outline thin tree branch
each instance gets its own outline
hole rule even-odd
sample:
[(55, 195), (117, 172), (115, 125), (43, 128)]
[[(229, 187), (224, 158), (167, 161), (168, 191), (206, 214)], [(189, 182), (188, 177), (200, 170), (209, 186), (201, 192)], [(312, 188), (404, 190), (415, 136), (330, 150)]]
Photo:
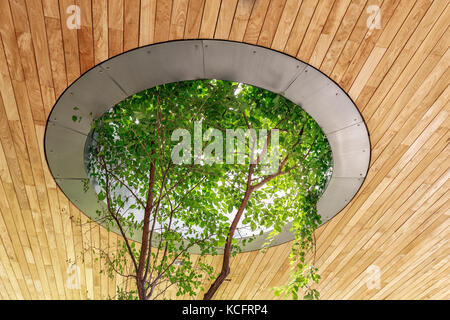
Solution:
[[(136, 260), (134, 256), (133, 250), (132, 250), (127, 237), (117, 216), (113, 213), (109, 189), (109, 178), (107, 173), (105, 177), (106, 190), (105, 190), (107, 201), (107, 207), (110, 214), (115, 221), (120, 231), (122, 236), (125, 241), (127, 248), (133, 263), (136, 271), (138, 270), (138, 265)], [(105, 162), (103, 160), (103, 167), (105, 171), (106, 174), (107, 171), (107, 166)]]

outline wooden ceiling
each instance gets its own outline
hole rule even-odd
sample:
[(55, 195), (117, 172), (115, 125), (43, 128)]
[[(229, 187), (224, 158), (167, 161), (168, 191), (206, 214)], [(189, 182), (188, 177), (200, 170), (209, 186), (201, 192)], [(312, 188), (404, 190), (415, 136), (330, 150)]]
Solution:
[[(275, 49), (296, 57), (318, 68), (338, 83), (351, 96), (365, 119), (370, 133), (372, 152), (370, 169), (362, 188), (346, 208), (316, 232), (317, 244), (316, 261), (322, 277), (319, 287), (322, 299), (450, 299), (449, 240), (449, 143), (450, 17), (449, 2), (442, 0), (160, 0), (1, 0), (0, 9), (0, 299), (100, 299), (115, 295), (116, 285), (125, 285), (121, 278), (110, 279), (100, 272), (103, 264), (89, 251), (82, 256), (82, 250), (100, 247), (111, 252), (116, 251), (118, 236), (95, 225), (86, 224), (85, 215), (75, 208), (57, 187), (47, 167), (43, 151), (43, 139), (47, 116), (59, 95), (86, 70), (110, 57), (139, 46), (175, 39), (214, 38), (241, 41)], [(229, 279), (215, 297), (221, 299), (273, 299), (271, 287), (285, 283), (289, 273), (288, 255), (289, 243), (271, 248), (265, 253), (251, 252), (240, 254), (233, 259)], [(74, 3), (81, 8), (81, 29), (67, 28), (67, 8)], [(371, 5), (379, 5), (381, 28), (367, 28)], [(74, 271), (68, 268), (74, 262), (80, 269), (80, 290), (66, 285)], [(380, 269), (380, 287), (368, 285), (372, 268)], [(218, 268), (220, 256), (212, 260)], [(169, 291), (168, 298), (174, 298), (173, 291)]]

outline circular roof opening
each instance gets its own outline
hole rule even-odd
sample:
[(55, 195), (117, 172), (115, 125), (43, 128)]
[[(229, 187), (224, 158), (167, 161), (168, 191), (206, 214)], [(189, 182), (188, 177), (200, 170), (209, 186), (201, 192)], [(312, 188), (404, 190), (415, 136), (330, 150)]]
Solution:
[[(110, 59), (96, 66), (84, 74), (60, 96), (49, 118), (45, 139), (45, 151), (50, 169), (61, 189), (78, 208), (94, 220), (102, 205), (98, 203), (95, 188), (91, 186), (84, 192), (84, 183), (90, 174), (86, 169), (85, 158), (92, 141), (92, 124), (118, 103), (146, 89), (177, 82), (200, 79), (218, 79), (247, 84), (276, 93), (302, 108), (315, 120), (325, 134), (331, 148), (333, 161), (333, 172), (317, 205), (317, 209), (323, 223), (329, 220), (347, 205), (359, 189), (367, 172), (370, 158), (370, 145), (366, 127), (357, 109), (346, 93), (335, 83), (319, 71), (296, 59), (269, 49), (236, 42), (211, 40), (183, 40), (157, 44), (132, 50)], [(243, 251), (259, 249), (271, 231), (260, 228), (257, 239), (244, 247)], [(292, 239), (289, 223), (273, 241), (272, 245), (280, 244)], [(242, 230), (240, 242), (250, 235)], [(137, 232), (130, 238), (139, 241), (141, 235)]]
[[(331, 149), (324, 134), (313, 118), (298, 106), (281, 96), (263, 89), (240, 83), (212, 79), (214, 80), (194, 80), (168, 84), (149, 89), (135, 94), (116, 105), (94, 121), (85, 150), (86, 168), (92, 187), (107, 206), (106, 192), (124, 202), (123, 208), (116, 210), (136, 224), (141, 224), (144, 219), (145, 203), (148, 196), (150, 161), (155, 163), (155, 184), (162, 186), (153, 191), (159, 200), (155, 224), (156, 233), (163, 231), (170, 217), (170, 229), (185, 236), (197, 237), (205, 230), (200, 220), (190, 226), (192, 215), (204, 217), (204, 222), (230, 227), (238, 211), (239, 205), (245, 192), (249, 165), (253, 164), (251, 182), (256, 188), (244, 216), (239, 220), (233, 238), (244, 239), (269, 234), (274, 228), (273, 214), (277, 209), (288, 223), (295, 215), (301, 214), (303, 200), (312, 187), (320, 194), (331, 176), (332, 168)], [(80, 121), (75, 106), (73, 122)], [(279, 173), (277, 180), (269, 181), (270, 175)], [(108, 172), (110, 185), (105, 185)]]

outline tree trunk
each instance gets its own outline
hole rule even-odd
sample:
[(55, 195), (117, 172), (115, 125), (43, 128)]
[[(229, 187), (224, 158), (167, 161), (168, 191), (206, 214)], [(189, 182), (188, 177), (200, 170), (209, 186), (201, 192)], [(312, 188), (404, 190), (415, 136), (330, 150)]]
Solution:
[(148, 241), (150, 231), (149, 228), (150, 217), (153, 206), (153, 192), (152, 190), (155, 183), (155, 166), (154, 162), (151, 162), (150, 172), (149, 177), (149, 181), (148, 196), (146, 206), (144, 212), (144, 219), (142, 241), (142, 245), (139, 258), (138, 269), (136, 272), (137, 284), (138, 295), (140, 300), (146, 300), (145, 277), (143, 276), (145, 265), (145, 259), (147, 255), (147, 250), (152, 250), (147, 246), (149, 246)]
[(230, 272), (230, 265), (229, 267), (230, 260), (232, 241), (235, 230), (240, 219), (248, 203), (251, 194), (253, 190), (252, 188), (247, 188), (245, 195), (242, 201), (238, 211), (231, 225), (224, 250), (222, 267), (221, 271), (219, 275), (209, 289), (204, 295), (203, 300), (211, 300), (214, 295), (229, 274)]

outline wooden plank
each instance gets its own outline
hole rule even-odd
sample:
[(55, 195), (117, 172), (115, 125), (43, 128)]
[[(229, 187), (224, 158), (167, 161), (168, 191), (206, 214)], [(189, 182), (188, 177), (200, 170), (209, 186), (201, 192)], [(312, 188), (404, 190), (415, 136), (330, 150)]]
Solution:
[(182, 39), (184, 36), (185, 29), (187, 16), (188, 4), (189, 0), (174, 0), (173, 3), (172, 12), (170, 20), (169, 40)]
[(239, 284), (235, 291), (230, 296), (231, 300), (241, 299), (246, 296), (244, 291), (247, 285), (250, 281), (251, 276), (254, 275), (258, 267), (263, 260), (264, 256), (264, 255), (258, 252), (257, 251), (255, 258), (250, 265), (249, 264), (247, 269), (246, 267), (247, 273), (246, 275)]
[[(8, 276), (2, 262), (1, 261), (5, 261), (9, 260), (7, 256), (5, 255), (1, 255), (5, 253), (1, 239), (0, 240), (0, 258), (1, 256), (0, 264), (0, 299), (2, 300), (6, 300), (17, 299), (13, 289), (9, 281)], [(12, 297), (14, 298), (10, 298), (10, 295)]]
[(46, 32), (46, 28), (43, 9), (39, 3), (34, 1), (26, 2), (33, 44), (33, 45), (40, 85), (41, 85), (41, 92), (46, 120), (51, 109), (51, 101), (54, 97), (53, 82), (51, 66), (49, 56), (49, 50)]
[[(63, 45), (67, 78), (69, 84), (75, 81), (79, 77), (80, 73), (80, 65), (78, 41), (78, 33), (76, 28), (69, 29), (67, 23), (67, 19), (69, 19), (71, 15), (67, 13), (67, 9), (71, 6), (76, 5), (76, 2), (73, 0), (59, 0), (60, 17)], [(95, 39), (95, 33), (94, 36)]]
[[(45, 183), (41, 183), (46, 186), (46, 192), (48, 196), (49, 210), (53, 221), (57, 254), (60, 269), (56, 272), (60, 272), (63, 279), (66, 272), (66, 268), (67, 258), (66, 253), (67, 248), (65, 242), (65, 233), (63, 227), (59, 202), (56, 185), (49, 171), (45, 160), (44, 149), (44, 141), (45, 127), (37, 125), (35, 127), (36, 135), (38, 139), (40, 153), (44, 175)], [(60, 297), (70, 297), (70, 293), (66, 285), (63, 285), (64, 293)]]
[[(412, 289), (405, 285), (401, 287), (408, 290), (401, 290), (398, 293), (394, 291), (388, 295), (388, 298), (393, 297), (397, 297), (400, 293), (404, 300), (412, 296), (418, 296), (425, 297), (422, 299), (440, 299), (438, 298), (434, 298), (428, 292), (431, 291), (442, 281), (439, 281), (441, 274), (448, 274), (448, 256), (439, 257), (438, 255), (432, 262), (433, 268), (426, 265), (422, 266), (408, 279), (408, 284), (411, 283), (411, 285), (414, 289)], [(443, 292), (447, 290), (448, 280), (444, 278), (444, 283), (443, 288), (437, 291)], [(428, 262), (427, 260), (424, 264)]]
[(318, 3), (318, 0), (303, 0), (297, 16), (293, 26), (284, 50), (288, 54), (296, 57), (299, 50), (300, 46), (303, 41), (305, 35)]
[(75, 294), (75, 298), (84, 300), (88, 299), (87, 293), (86, 276), (86, 267), (84, 258), (85, 250), (83, 244), (83, 232), (81, 216), (85, 215), (79, 211), (75, 206), (71, 206), (69, 210), (70, 210), (70, 217), (72, 224), (73, 240), (75, 256), (75, 264), (79, 267), (80, 271), (80, 288)]
[[(28, 158), (28, 153), (22, 129), (18, 120), (7, 121), (7, 114), (4, 108), (3, 102), (0, 103), (1, 125), (1, 138), (2, 144), (8, 147), (8, 152), (4, 158), (7, 162), (11, 176), (5, 170), (2, 179), (8, 194), (8, 208), (10, 208), (15, 212), (23, 212), (23, 216), (19, 216), (14, 220), (9, 220), (9, 224), (17, 224), (21, 243), (26, 245), (24, 247), (25, 252), (16, 251), (20, 258), (26, 257), (27, 261), (33, 261), (30, 270), (24, 265), (24, 279), (28, 286), (33, 286), (30, 291), (21, 289), (24, 295), (30, 294), (35, 297), (39, 294), (45, 295), (41, 290), (45, 290), (46, 297), (50, 297), (46, 279), (45, 271), (42, 264), (42, 258), (39, 246), (36, 246), (38, 239), (32, 238), (37, 242), (29, 242), (28, 238), (35, 235), (30, 228), (33, 228), (33, 223), (30, 219), (31, 214), (30, 207), (26, 194), (26, 189), (23, 181), (30, 186), (34, 185), (33, 175), (30, 166)], [(1, 66), (4, 82), (10, 85), (13, 90), (13, 84), (10, 80), (6, 78), (6, 57), (1, 49)], [(30, 120), (28, 124), (33, 127), (30, 109), (26, 115), (21, 114), (20, 118), (26, 117)], [(14, 47), (14, 43), (5, 43), (4, 41), (3, 46), (7, 52), (10, 46)], [(34, 261), (41, 265), (40, 271), (39, 276)], [(26, 88), (22, 81), (20, 87), (26, 91)], [(8, 102), (16, 104), (15, 99), (10, 99)], [(23, 222), (22, 217), (29, 223), (31, 222), (31, 226)], [(14, 150), (21, 150), (22, 153), (15, 154)], [(20, 106), (20, 101), (13, 108), (17, 110), (17, 106)], [(20, 190), (20, 193), (14, 193), (14, 189)], [(10, 210), (4, 208), (4, 215)], [(26, 174), (24, 181), (22, 173)], [(33, 273), (35, 281), (32, 280)], [(31, 235), (26, 234), (31, 231)]]
[(21, 66), (16, 66), (22, 68), (29, 97), (34, 121), (40, 123), (44, 123), (46, 117), (43, 106), (39, 82), (39, 78), (37, 72), (36, 60), (34, 56), (34, 50), (28, 18), (26, 6), (24, 1), (15, 1), (10, 3), (11, 11), (16, 32), (18, 48), (21, 60)]
[[(396, 133), (394, 131), (393, 133), (389, 135), (385, 135), (378, 145), (373, 151), (376, 157), (375, 160), (379, 156), (382, 151), (383, 153), (385, 162), (388, 158), (388, 153), (393, 151), (395, 147), (395, 144), (389, 145), (387, 148), (387, 145), (392, 138), (392, 135)], [(413, 82), (414, 83), (410, 83), (410, 86), (414, 88), (414, 85), (420, 85), (423, 81), (424, 78), (419, 77), (417, 80), (417, 84)], [(434, 59), (430, 61), (427, 62), (436, 65), (437, 61)], [(413, 92), (417, 90), (415, 88), (414, 91), (412, 90), (409, 92)], [(439, 86), (443, 91), (442, 86)], [(444, 87), (446, 85), (445, 81), (444, 83)], [(426, 69), (421, 69), (424, 70)], [(423, 74), (422, 77), (424, 76)], [(381, 161), (383, 160), (378, 160)]]
[[(257, 299), (266, 294), (270, 295), (274, 295), (273, 289), (267, 285), (272, 280), (274, 275), (278, 272), (278, 270), (283, 262), (285, 257), (288, 256), (291, 250), (292, 243), (288, 242), (288, 243), (274, 247), (274, 253), (268, 263), (268, 265), (260, 274), (255, 285), (252, 286), (248, 292), (247, 297), (251, 297), (251, 299)], [(265, 259), (269, 259), (267, 255), (265, 255)]]
[[(24, 299), (19, 285), (13, 270), (10, 260), (12, 258), (16, 258), (8, 256), (8, 254), (4, 244), (0, 238), (0, 255), (2, 263), (2, 269), (3, 277), (2, 282), (4, 285), (6, 291), (7, 291), (5, 299)], [(5, 236), (7, 236), (7, 230), (3, 222), (1, 225), (2, 229), (1, 229)]]
[(13, 20), (10, 9), (9, 2), (3, 1), (0, 4), (0, 18), (2, 22), (0, 26), (0, 32), (9, 69), (10, 69), (10, 77), (15, 80), (22, 81), (24, 80), (24, 76), (23, 71), (21, 64), (19, 50), (17, 43)]
[(45, 20), (46, 25), (46, 29), (48, 36), (48, 42), (53, 81), (55, 92), (55, 98), (59, 97), (67, 86), (67, 75), (65, 65), (65, 60), (63, 43), (61, 26), (59, 18), (54, 18), (46, 17)]
[[(415, 269), (421, 269), (425, 266), (429, 266), (433, 255), (439, 255), (440, 261), (445, 260), (445, 250), (439, 250), (443, 249), (441, 245), (437, 244), (424, 252), (420, 259), (415, 259), (417, 262), (406, 267), (405, 266), (404, 261), (400, 261), (393, 265), (383, 273), (383, 279), (385, 283), (381, 289), (373, 295), (373, 298), (389, 295), (396, 286), (407, 278), (414, 274)], [(441, 217), (443, 216), (444, 223), (446, 222), (448, 226), (448, 221), (446, 221), (445, 216), (441, 212)], [(448, 243), (447, 239), (444, 244)], [(436, 215), (440, 215), (437, 212)]]
[[(9, 216), (7, 214), (9, 207), (5, 196), (7, 193), (0, 181), (0, 187), (2, 196), (0, 198), (0, 209), (1, 213), (0, 218), (0, 229), (1, 231), (0, 236), (4, 245), (2, 248), (2, 257), (7, 258), (3, 261), (8, 261), (10, 265), (9, 267), (5, 262), (4, 266), (8, 272), (12, 286), (14, 287), (16, 296), (22, 299), (32, 298), (23, 278), (29, 273), (27, 265), (20, 266), (19, 261), (25, 261), (23, 250), (17, 250), (22, 244), (19, 238), (18, 231), (14, 222), (12, 221), (8, 221)], [(2, 157), (0, 163), (3, 167), (6, 163), (6, 159)]]
[(139, 45), (142, 46), (150, 44), (154, 42), (155, 36), (155, 30), (156, 8), (156, 0), (141, 0), (141, 13), (140, 20), (139, 41)]
[(265, 19), (258, 39), (257, 44), (262, 46), (271, 47), (272, 41), (279, 24), (279, 21), (284, 9), (286, 4), (286, 0), (278, 0), (276, 1), (271, 1), (271, 2), (267, 11)]
[(30, 31), (32, 36), (33, 45), (36, 61), (38, 75), (41, 86), (46, 87), (53, 87), (53, 81), (49, 56), (49, 51), (45, 26), (43, 7), (38, 2), (32, 1), (27, 1), (26, 3), (30, 27)]
[(141, 9), (142, 1), (138, 0), (125, 0), (124, 3), (124, 10), (123, 33), (123, 51), (127, 51), (136, 48), (139, 44), (140, 17), (144, 10)]
[(361, 70), (353, 83), (353, 84), (348, 93), (353, 100), (357, 98), (366, 84), (368, 80), (378, 66), (379, 63), (385, 54), (386, 50), (385, 48), (375, 46), (370, 55), (367, 59)]
[(253, 6), (252, 12), (248, 21), (247, 27), (244, 35), (243, 42), (251, 43), (252, 44), (256, 44), (258, 40), (270, 2), (270, 0), (256, 0)]
[[(326, 73), (334, 80), (338, 81), (345, 71), (347, 67), (352, 60), (362, 40), (368, 32), (368, 19), (370, 19), (369, 6), (376, 6), (380, 8), (379, 14), (383, 16), (382, 25), (383, 25), (389, 21), (385, 15), (385, 11), (390, 12), (385, 8), (387, 7), (392, 10), (396, 8), (397, 3), (387, 3), (387, 1), (381, 0), (376, 0), (374, 1), (367, 1), (363, 10), (355, 24), (353, 26), (351, 33), (345, 41), (344, 47), (340, 51), (339, 56), (333, 59), (333, 63), (335, 59), (336, 61), (334, 65), (330, 65), (331, 72)], [(372, 35), (372, 32), (368, 35)]]
[(83, 245), (82, 261), (84, 266), (85, 283), (86, 285), (85, 290), (87, 299), (92, 300), (94, 299), (94, 286), (93, 263), (91, 231), (90, 221), (83, 213), (79, 215), (80, 220)]
[[(426, 93), (436, 82), (441, 76), (448, 66), (449, 62), (450, 52), (447, 52), (445, 56), (438, 60), (438, 58), (432, 60), (431, 58), (424, 63), (408, 85), (407, 89), (403, 91), (400, 96), (391, 107), (390, 113), (379, 124), (374, 131), (373, 143), (375, 143), (379, 141), (382, 135), (395, 120), (402, 110), (411, 110), (409, 109), (414, 107), (417, 100), (421, 100), (425, 97)], [(380, 114), (376, 114), (367, 124), (376, 126), (376, 118)], [(380, 109), (380, 113), (384, 113), (387, 101), (385, 100)], [(403, 118), (399, 118), (400, 121), (407, 121)], [(428, 71), (434, 67), (431, 73)]]
[[(427, 154), (427, 157), (425, 159), (429, 158), (430, 157), (434, 157), (435, 155), (434, 153), (434, 156), (431, 152), (431, 154)], [(440, 138), (439, 133), (439, 132), (434, 135), (435, 139), (438, 138)], [(400, 178), (400, 180), (405, 179), (404, 177), (400, 176), (399, 177), (395, 179), (399, 180)], [(427, 152), (427, 151), (426, 147), (423, 152), (422, 150), (422, 154)], [(424, 171), (421, 169), (416, 169), (420, 174), (420, 170)], [(415, 164), (413, 163), (412, 163), (408, 166), (410, 167)], [(442, 143), (441, 141), (441, 145), (442, 147)], [(420, 159), (420, 158), (421, 157), (417, 158)], [(401, 190), (401, 188), (398, 189)], [(389, 194), (389, 192), (386, 193)], [(423, 158), (423, 155), (422, 156)]]
[(171, 18), (173, 0), (157, 0), (156, 3), (155, 31), (154, 38), (154, 42), (163, 42), (169, 40), (169, 37)]
[(344, 90), (349, 90), (354, 80), (361, 70), (363, 62), (370, 53), (376, 43), (383, 48), (387, 48), (395, 36), (401, 41), (408, 39), (410, 32), (414, 31), (416, 27), (428, 9), (431, 3), (431, 0), (427, 0), (421, 1), (419, 0), (411, 10), (410, 5), (400, 3), (397, 9), (380, 35), (375, 31), (378, 29), (373, 29), (371, 34), (364, 40), (358, 49), (352, 62), (348, 67), (340, 83)]
[(189, 2), (184, 33), (184, 39), (196, 39), (199, 35), (201, 22), (202, 20), (203, 12), (205, 5), (205, 0), (190, 0)]
[[(436, 219), (429, 219), (425, 221), (422, 225), (423, 229), (419, 232), (415, 234), (413, 233), (409, 233), (410, 237), (412, 235), (414, 240), (410, 242), (408, 246), (404, 247), (395, 247), (396, 249), (394, 253), (397, 258), (396, 260), (392, 255), (390, 260), (388, 259), (382, 259), (390, 263), (391, 267), (395, 265), (395, 263), (399, 263), (398, 270), (400, 271), (402, 268), (402, 263), (404, 268), (405, 264), (404, 262), (413, 257), (410, 257), (416, 253), (420, 256), (424, 258), (426, 252), (437, 242), (440, 240), (439, 237), (435, 237), (429, 238), (428, 233), (433, 231), (437, 233), (441, 230), (445, 229), (446, 224), (442, 222), (444, 222), (447, 220), (445, 216), (440, 215), (436, 215)], [(383, 271), (386, 267), (386, 272), (390, 267), (385, 265), (385, 263), (380, 263), (380, 261), (374, 260), (372, 264), (378, 265)], [(424, 238), (428, 238), (427, 241), (421, 242), (422, 246), (416, 245)], [(418, 235), (415, 239), (413, 237)], [(366, 291), (363, 287), (362, 290)], [(389, 244), (391, 247), (393, 246)]]
[(79, 6), (81, 15), (81, 22), (80, 29), (77, 30), (78, 40), (78, 44), (80, 56), (80, 70), (82, 74), (94, 66), (95, 63), (94, 56), (93, 23), (92, 16), (92, 5), (91, 0), (77, 0), (77, 5)]
[[(384, 198), (380, 198), (381, 201), (375, 202), (371, 202), (376, 204), (375, 208), (374, 206), (371, 212), (377, 212), (377, 214), (381, 214), (384, 212), (382, 211), (378, 211), (381, 205), (385, 203), (386, 199)], [(346, 228), (348, 229), (352, 228), (355, 224), (354, 222), (352, 223), (351, 221), (347, 221), (346, 224)], [(392, 191), (387, 190), (384, 194), (384, 196), (391, 195), (392, 193)], [(361, 211), (368, 210), (370, 205), (366, 205), (366, 208), (360, 208)], [(435, 137), (440, 137), (439, 134), (435, 134), (434, 138)], [(402, 180), (400, 175), (400, 177), (396, 179), (398, 180)], [(407, 173), (409, 171), (404, 171), (403, 174)], [(422, 151), (422, 156), (426, 151), (426, 149), (423, 153)], [(353, 219), (356, 219), (356, 216), (353, 216)], [(331, 257), (330, 258), (329, 256), (328, 261), (330, 261)], [(364, 225), (364, 223), (361, 223), (361, 225)], [(395, 184), (393, 187), (395, 188)], [(395, 193), (394, 196), (396, 196)]]
[(233, 20), (237, 6), (237, 0), (230, 0), (228, 1), (224, 1), (221, 5), (216, 28), (214, 35), (214, 39), (228, 39), (230, 33)]
[(109, 0), (108, 5), (108, 26), (109, 48), (109, 58), (119, 54), (123, 52), (123, 44), (124, 22), (124, 0)]
[(272, 49), (278, 50), (279, 51), (283, 51), (287, 42), (300, 8), (302, 1), (296, 0), (288, 0), (285, 5), (278, 25), (271, 45)]
[(347, 41), (355, 26), (354, 21), (358, 21), (358, 19), (364, 12), (366, 0), (359, 0), (355, 1), (351, 1), (351, 2), (342, 20), (331, 44), (324, 58), (320, 67), (320, 70), (326, 74), (330, 74), (340, 55)]
[(305, 62), (309, 62), (314, 50), (315, 45), (319, 38), (321, 32), (333, 7), (335, 0), (319, 2), (315, 9), (314, 14), (311, 19), (310, 23), (304, 37), (298, 53), (297, 58)]
[(325, 56), (336, 34), (338, 28), (341, 24), (343, 18), (349, 7), (350, 1), (346, 0), (336, 0), (332, 9), (323, 28), (310, 59), (310, 64), (320, 69), (320, 67)]
[(5, 119), (12, 121), (18, 121), (20, 120), (16, 104), (14, 93), (12, 87), (7, 61), (4, 50), (2, 45), (0, 48), (0, 91), (2, 98), (2, 103), (4, 107), (5, 113)]
[(44, 13), (44, 17), (48, 17), (52, 18), (59, 19), (60, 16), (59, 11), (59, 7), (58, 0), (50, 0), (46, 1), (42, 1), (42, 5)]
[[(445, 23), (450, 16), (447, 9), (444, 12), (429, 32), (418, 32), (414, 33), (392, 66), (386, 74), (380, 75), (375, 72), (358, 98), (357, 103), (364, 116), (370, 119), (374, 112), (392, 86), (386, 85), (389, 83), (396, 83), (400, 74), (406, 68), (409, 73), (414, 74), (421, 64), (424, 59), (430, 52), (448, 28)], [(445, 38), (441, 40), (446, 41)]]
[[(12, 215), (11, 207), (15, 206), (12, 190), (12, 186), (6, 183), (0, 184), (1, 197), (0, 198), (0, 226), (1, 230), (6, 231), (4, 236), (2, 236), (2, 240), (6, 245), (7, 254), (11, 263), (20, 288), (20, 295), (27, 299), (36, 299), (40, 297), (51, 297), (47, 284), (45, 270), (39, 250), (38, 241), (36, 237), (36, 233), (33, 233), (33, 224), (26, 225), (29, 229), (25, 230), (25, 225), (24, 221), (28, 221), (32, 212), (28, 210), (23, 212), (24, 216), (19, 219)], [(29, 235), (25, 241), (20, 238), (22, 234)], [(39, 269), (35, 268), (38, 264)], [(31, 239), (29, 242), (28, 237)]]
[(200, 28), (199, 38), (213, 38), (216, 29), (217, 19), (219, 12), (221, 4), (221, 0), (210, 0), (205, 2), (203, 13), (202, 20)]
[[(348, 262), (347, 268), (356, 262), (362, 263), (366, 257), (362, 256), (367, 249), (373, 247), (373, 244), (365, 243), (372, 235), (376, 235), (377, 228), (384, 225), (392, 225), (391, 231), (397, 230), (409, 216), (407, 215), (402, 215), (402, 211), (396, 210), (396, 206), (399, 207), (407, 198), (416, 187), (420, 184), (420, 180), (416, 180), (417, 175), (425, 170), (419, 164), (410, 175), (406, 178), (400, 174), (395, 180), (403, 182), (396, 189), (394, 182), (391, 187), (397, 191), (386, 190), (383, 197), (378, 202), (385, 204), (387, 200), (393, 205), (389, 206), (383, 205), (382, 208), (377, 207), (368, 209), (372, 216), (370, 221), (361, 225), (365, 226), (360, 231), (360, 235), (354, 236), (351, 244), (346, 247), (351, 249), (346, 258), (339, 258), (339, 264), (344, 267), (349, 258), (352, 257), (351, 261)], [(432, 154), (428, 154), (422, 161), (431, 174), (435, 168), (429, 166), (428, 162), (436, 157), (436, 153)], [(378, 234), (374, 241), (381, 241), (390, 235), (389, 231)], [(332, 272), (339, 272), (339, 269), (334, 266), (330, 265)], [(358, 241), (365, 245), (362, 249), (357, 245)], [(408, 180), (417, 181), (416, 186), (412, 185)], [(442, 173), (437, 171), (436, 180)], [(439, 158), (433, 161), (439, 164)], [(407, 185), (411, 191), (405, 191)], [(358, 254), (358, 249), (363, 251)], [(418, 193), (424, 190), (417, 190)], [(397, 196), (403, 192), (402, 196)], [(423, 221), (423, 217), (418, 221)], [(446, 146), (441, 143), (440, 146)], [(390, 240), (388, 243), (392, 243)]]
[(229, 36), (229, 40), (242, 41), (244, 37), (245, 32), (255, 1), (256, 0), (239, 0), (237, 5), (236, 10), (233, 21)]
[[(58, 291), (61, 295), (64, 290), (60, 270), (60, 262), (58, 258), (56, 239), (55, 240), (54, 222), (50, 210), (44, 176), (41, 164), (41, 156), (35, 130), (35, 127), (31, 115), (29, 102), (27, 98), (26, 88), (23, 83), (13, 81), (13, 85), (16, 95), (17, 104), (19, 108), (19, 112), (21, 119), (21, 124), (26, 142), (26, 146), (30, 159), (32, 171), (33, 184), (24, 186), (26, 191), (32, 212), (34, 211), (35, 215), (34, 219), (35, 227), (40, 226), (42, 234), (39, 239), (40, 243), (43, 248), (48, 247), (49, 252), (43, 251), (47, 254), (50, 254), (50, 259), (56, 281), (55, 283), (50, 283), (50, 286), (56, 284)], [(34, 210), (32, 205), (31, 207), (32, 200), (35, 200)], [(52, 274), (47, 276), (54, 276)]]
[(105, 0), (92, 1), (93, 40), (94, 42), (94, 64), (98, 64), (108, 59), (109, 55), (109, 41), (108, 18), (108, 2), (109, 1)]

